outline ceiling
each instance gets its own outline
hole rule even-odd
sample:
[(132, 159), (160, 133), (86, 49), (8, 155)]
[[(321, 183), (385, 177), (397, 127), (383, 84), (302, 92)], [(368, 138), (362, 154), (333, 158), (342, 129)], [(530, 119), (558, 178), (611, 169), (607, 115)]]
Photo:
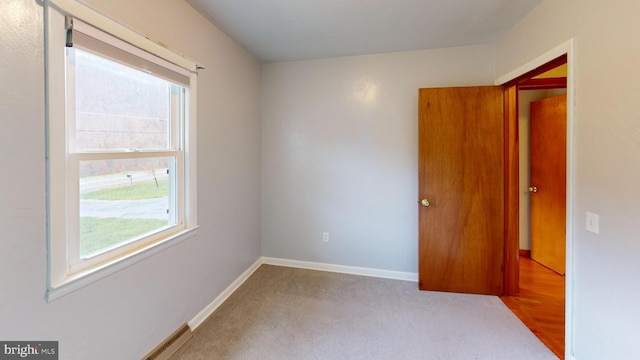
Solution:
[(196, 9), (234, 40), (264, 63), (426, 49), (488, 43), (494, 42), (532, 10), (542, 0), (186, 0)]

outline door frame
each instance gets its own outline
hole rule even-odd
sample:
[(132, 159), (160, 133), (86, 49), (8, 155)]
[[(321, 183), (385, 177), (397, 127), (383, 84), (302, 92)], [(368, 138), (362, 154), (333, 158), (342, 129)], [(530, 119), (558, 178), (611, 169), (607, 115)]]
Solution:
[(495, 85), (502, 85), (505, 89), (505, 175), (505, 236), (504, 283), (505, 295), (515, 295), (518, 291), (519, 273), (518, 260), (519, 244), (518, 233), (519, 229), (518, 202), (519, 189), (518, 172), (518, 160), (519, 156), (518, 143), (518, 119), (517, 86), (515, 82), (561, 57), (566, 55), (567, 71), (567, 142), (566, 149), (567, 153), (566, 176), (566, 248), (565, 301), (565, 358), (570, 358), (573, 351), (573, 335), (574, 319), (573, 315), (574, 301), (573, 291), (574, 285), (574, 239), (573, 232), (575, 205), (574, 196), (575, 172), (574, 147), (575, 115), (575, 62), (574, 39), (572, 38), (495, 80)]

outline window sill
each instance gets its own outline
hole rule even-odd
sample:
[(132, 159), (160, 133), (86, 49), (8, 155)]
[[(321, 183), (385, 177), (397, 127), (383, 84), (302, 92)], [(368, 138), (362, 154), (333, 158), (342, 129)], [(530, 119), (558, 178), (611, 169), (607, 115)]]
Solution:
[(199, 225), (191, 228), (183, 230), (166, 238), (117, 259), (88, 270), (72, 274), (58, 284), (50, 285), (46, 293), (46, 298), (47, 302), (53, 301), (115, 273), (158, 253), (194, 236), (198, 232)]

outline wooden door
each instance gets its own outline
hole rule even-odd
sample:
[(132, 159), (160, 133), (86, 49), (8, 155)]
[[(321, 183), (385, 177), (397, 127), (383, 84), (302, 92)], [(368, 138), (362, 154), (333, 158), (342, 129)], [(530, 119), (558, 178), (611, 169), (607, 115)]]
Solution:
[(504, 135), (503, 88), (491, 87), (420, 89), (419, 100), (419, 288), (425, 290), (486, 294), (503, 294), (504, 226)]
[(544, 99), (531, 103), (530, 124), (530, 177), (531, 255), (532, 259), (561, 274), (565, 274), (566, 240), (566, 95), (562, 95)]

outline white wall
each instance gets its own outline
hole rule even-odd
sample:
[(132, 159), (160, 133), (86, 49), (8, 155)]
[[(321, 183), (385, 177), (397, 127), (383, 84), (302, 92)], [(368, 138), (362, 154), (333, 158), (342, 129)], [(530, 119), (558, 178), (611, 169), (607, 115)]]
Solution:
[[(636, 256), (640, 251), (640, 188), (638, 184), (640, 177), (640, 45), (637, 39), (640, 28), (637, 16), (640, 12), (640, 2), (633, 0), (613, 0), (609, 1), (589, 0), (546, 0), (497, 43), (497, 75), (505, 74), (571, 38), (575, 38), (575, 123), (573, 157), (575, 176), (573, 187), (575, 201), (570, 205), (573, 212), (573, 251), (569, 254), (573, 261), (574, 284), (567, 284), (573, 293), (573, 317), (569, 323), (573, 330), (574, 357), (579, 360), (596, 359), (640, 359), (640, 345), (637, 326), (640, 321), (640, 280), (640, 264)], [(585, 214), (586, 210), (600, 214), (600, 235), (585, 232)]]
[[(438, 87), (492, 84), (494, 79), (494, 47), (476, 46), (262, 65), (262, 216), (263, 256), (417, 273), (417, 222), (418, 88), (423, 87)], [(330, 242), (322, 243), (322, 232), (329, 232)]]
[(256, 260), (260, 255), (260, 143), (259, 100), (260, 66), (255, 60), (182, 1), (172, 0), (149, 1), (143, 0), (90, 0), (99, 10), (195, 59), (207, 67), (199, 76), (198, 103), (198, 206), (201, 228), (197, 236), (91, 285), (50, 303), (45, 302), (46, 259), (45, 244), (45, 207), (43, 11), (35, 0), (3, 0), (0, 5), (0, 116), (2, 126), (0, 140), (0, 340), (59, 340), (61, 359), (139, 359), (153, 348), (181, 324), (190, 320)]

